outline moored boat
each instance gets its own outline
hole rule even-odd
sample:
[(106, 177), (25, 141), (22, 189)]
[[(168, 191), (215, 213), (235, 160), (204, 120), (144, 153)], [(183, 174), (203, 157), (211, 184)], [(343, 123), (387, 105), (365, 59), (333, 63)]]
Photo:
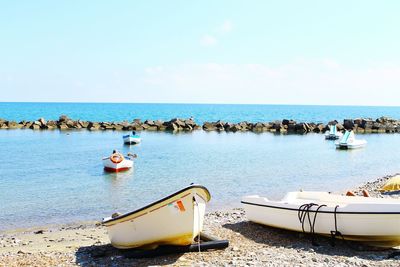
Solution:
[(251, 221), (269, 226), (301, 232), (301, 231), (323, 235), (331, 235), (336, 238), (340, 237), (349, 240), (366, 242), (371, 245), (387, 247), (392, 247), (400, 245), (400, 199), (394, 199), (336, 195), (325, 192), (290, 192), (280, 201), (273, 201), (257, 195), (243, 197), (242, 200), (246, 213), (247, 218)]
[(326, 131), (325, 135), (325, 139), (328, 140), (335, 140), (340, 138), (344, 135), (339, 131), (337, 131), (337, 129), (336, 125), (330, 125), (329, 127), (329, 131)]
[(356, 139), (353, 131), (346, 131), (342, 138), (338, 141), (335, 144), (336, 148), (341, 149), (353, 149), (360, 148), (366, 146), (367, 142), (366, 140), (360, 139)]
[(191, 185), (187, 187), (137, 210), (125, 214), (103, 219), (102, 224), (106, 226), (111, 243), (115, 247), (121, 249), (136, 248), (134, 247), (154, 248), (160, 245), (189, 245), (193, 243), (194, 239), (202, 230), (206, 204), (211, 198), (209, 191), (205, 187), (198, 185)]
[(123, 142), (126, 144), (139, 144), (141, 141), (141, 139), (139, 135), (137, 135), (133, 130), (132, 134), (124, 135), (123, 138)]
[(111, 156), (103, 158), (102, 160), (105, 172), (106, 171), (111, 172), (115, 172), (124, 171), (129, 169), (133, 167), (133, 159), (137, 157), (136, 154), (128, 154), (125, 158), (120, 152), (114, 151), (113, 150), (113, 154)]

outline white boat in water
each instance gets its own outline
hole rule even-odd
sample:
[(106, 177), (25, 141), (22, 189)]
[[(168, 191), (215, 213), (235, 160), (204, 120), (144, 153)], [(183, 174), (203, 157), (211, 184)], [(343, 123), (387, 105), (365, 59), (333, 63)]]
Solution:
[(124, 135), (123, 138), (123, 142), (126, 144), (139, 144), (141, 141), (141, 139), (139, 135), (135, 134), (127, 134), (129, 135)]
[(337, 129), (336, 125), (330, 125), (329, 128), (331, 130), (327, 131), (326, 131), (325, 135), (325, 139), (328, 140), (335, 140), (340, 138), (344, 135), (339, 131), (337, 131)]
[(360, 148), (366, 146), (367, 142), (366, 140), (360, 139), (356, 139), (353, 131), (346, 131), (342, 138), (338, 141), (335, 144), (337, 149), (351, 149)]
[(120, 153), (116, 151), (114, 151), (112, 155), (108, 157), (103, 158), (102, 160), (105, 172), (106, 171), (113, 172), (117, 172), (127, 170), (133, 167), (133, 159), (137, 157), (136, 154), (129, 154), (125, 157)]
[(281, 201), (273, 201), (259, 195), (242, 197), (242, 200), (248, 220), (258, 223), (279, 228), (301, 232), (313, 233), (323, 235), (331, 235), (349, 240), (366, 242), (372, 245), (388, 247), (392, 247), (400, 245), (400, 199), (379, 198), (337, 195), (324, 192), (289, 192)]
[(194, 239), (202, 230), (206, 204), (211, 198), (209, 191), (205, 187), (198, 185), (192, 185), (177, 192), (137, 210), (125, 214), (103, 219), (102, 224), (106, 226), (111, 243), (115, 248), (125, 249), (138, 247), (149, 248), (154, 248), (160, 245), (188, 245), (193, 243)]

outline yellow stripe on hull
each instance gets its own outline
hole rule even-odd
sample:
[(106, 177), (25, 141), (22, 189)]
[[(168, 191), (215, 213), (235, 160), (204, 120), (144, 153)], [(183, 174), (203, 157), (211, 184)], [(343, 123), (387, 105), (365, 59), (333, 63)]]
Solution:
[(161, 240), (148, 240), (142, 241), (138, 243), (112, 243), (113, 246), (119, 249), (127, 249), (136, 248), (140, 247), (144, 249), (154, 249), (160, 245), (171, 245), (182, 246), (189, 245), (193, 243), (193, 238), (192, 233), (188, 233), (177, 236), (176, 236), (165, 238)]

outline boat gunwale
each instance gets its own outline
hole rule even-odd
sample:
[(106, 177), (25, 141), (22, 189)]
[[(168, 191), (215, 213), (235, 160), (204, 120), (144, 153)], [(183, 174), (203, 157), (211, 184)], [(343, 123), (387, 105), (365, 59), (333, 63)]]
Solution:
[[(333, 213), (340, 214), (380, 214), (385, 215), (387, 214), (400, 215), (400, 211), (398, 212), (366, 212), (338, 211), (325, 211), (320, 209), (319, 208), (318, 213), (326, 213), (335, 214)], [(268, 205), (264, 204), (254, 203), (245, 201), (241, 201), (242, 204), (246, 205), (250, 205), (263, 207), (270, 208), (287, 210), (294, 211), (298, 212), (300, 210), (295, 208), (291, 208), (276, 206)], [(310, 212), (314, 212), (314, 213), (318, 210), (311, 210), (311, 209), (307, 211)]]
[(114, 218), (112, 218), (108, 220), (102, 221), (102, 225), (108, 226), (107, 225), (107, 224), (120, 220), (124, 218), (152, 207), (153, 206), (161, 203), (167, 200), (188, 190), (197, 188), (198, 189), (202, 189), (206, 192), (208, 196), (208, 200), (206, 202), (210, 201), (211, 197), (209, 190), (205, 187), (201, 185), (191, 185), (182, 189), (163, 198), (153, 202), (143, 207), (138, 209), (131, 212), (126, 213)]

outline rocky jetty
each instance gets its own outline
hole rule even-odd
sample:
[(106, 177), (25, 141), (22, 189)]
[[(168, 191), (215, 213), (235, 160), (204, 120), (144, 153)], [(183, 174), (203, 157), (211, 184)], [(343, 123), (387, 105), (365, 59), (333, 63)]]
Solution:
[(299, 122), (287, 119), (268, 122), (249, 122), (245, 121), (237, 123), (225, 122), (220, 120), (215, 122), (204, 122), (202, 126), (196, 123), (193, 118), (185, 119), (175, 118), (168, 121), (156, 120), (147, 120), (135, 119), (130, 122), (126, 121), (120, 122), (96, 122), (90, 121), (74, 120), (65, 115), (61, 115), (58, 120), (46, 120), (42, 117), (35, 121), (21, 121), (19, 122), (0, 119), (0, 129), (19, 129), (48, 130), (57, 129), (62, 130), (85, 129), (92, 131), (103, 130), (134, 131), (171, 131), (173, 132), (186, 131), (190, 132), (194, 130), (202, 129), (206, 131), (231, 132), (244, 132), (249, 131), (259, 133), (263, 132), (301, 134), (312, 133), (323, 133), (329, 129), (329, 125), (336, 125), (339, 131), (352, 130), (357, 133), (396, 133), (400, 132), (400, 120), (385, 117), (381, 117), (375, 120), (370, 118), (344, 119), (342, 123), (335, 120), (327, 123), (303, 122)]
[(335, 120), (327, 123), (303, 122), (295, 122), (297, 121), (287, 119), (270, 122), (259, 122), (253, 123), (244, 121), (237, 123), (232, 123), (220, 121), (214, 122), (205, 122), (202, 128), (206, 131), (221, 131), (232, 132), (243, 131), (262, 132), (285, 133), (292, 133), (303, 134), (312, 132), (317, 133), (325, 133), (325, 131), (329, 130), (329, 125), (336, 125), (339, 131), (352, 130), (358, 133), (391, 133), (400, 132), (400, 120), (397, 120), (386, 117), (382, 117), (375, 120), (370, 118), (348, 119), (344, 119), (342, 124)]
[(174, 118), (169, 121), (155, 120), (146, 120), (143, 122), (139, 119), (135, 119), (131, 122), (126, 121), (120, 122), (94, 122), (90, 121), (74, 120), (65, 115), (61, 115), (58, 120), (45, 120), (43, 117), (35, 121), (21, 121), (19, 122), (0, 119), (0, 129), (21, 129), (44, 130), (51, 130), (55, 129), (64, 130), (71, 130), (86, 129), (91, 131), (104, 130), (133, 131), (140, 131), (144, 130), (151, 131), (192, 131), (196, 129), (200, 129), (201, 127), (195, 123), (193, 119), (184, 119)]

